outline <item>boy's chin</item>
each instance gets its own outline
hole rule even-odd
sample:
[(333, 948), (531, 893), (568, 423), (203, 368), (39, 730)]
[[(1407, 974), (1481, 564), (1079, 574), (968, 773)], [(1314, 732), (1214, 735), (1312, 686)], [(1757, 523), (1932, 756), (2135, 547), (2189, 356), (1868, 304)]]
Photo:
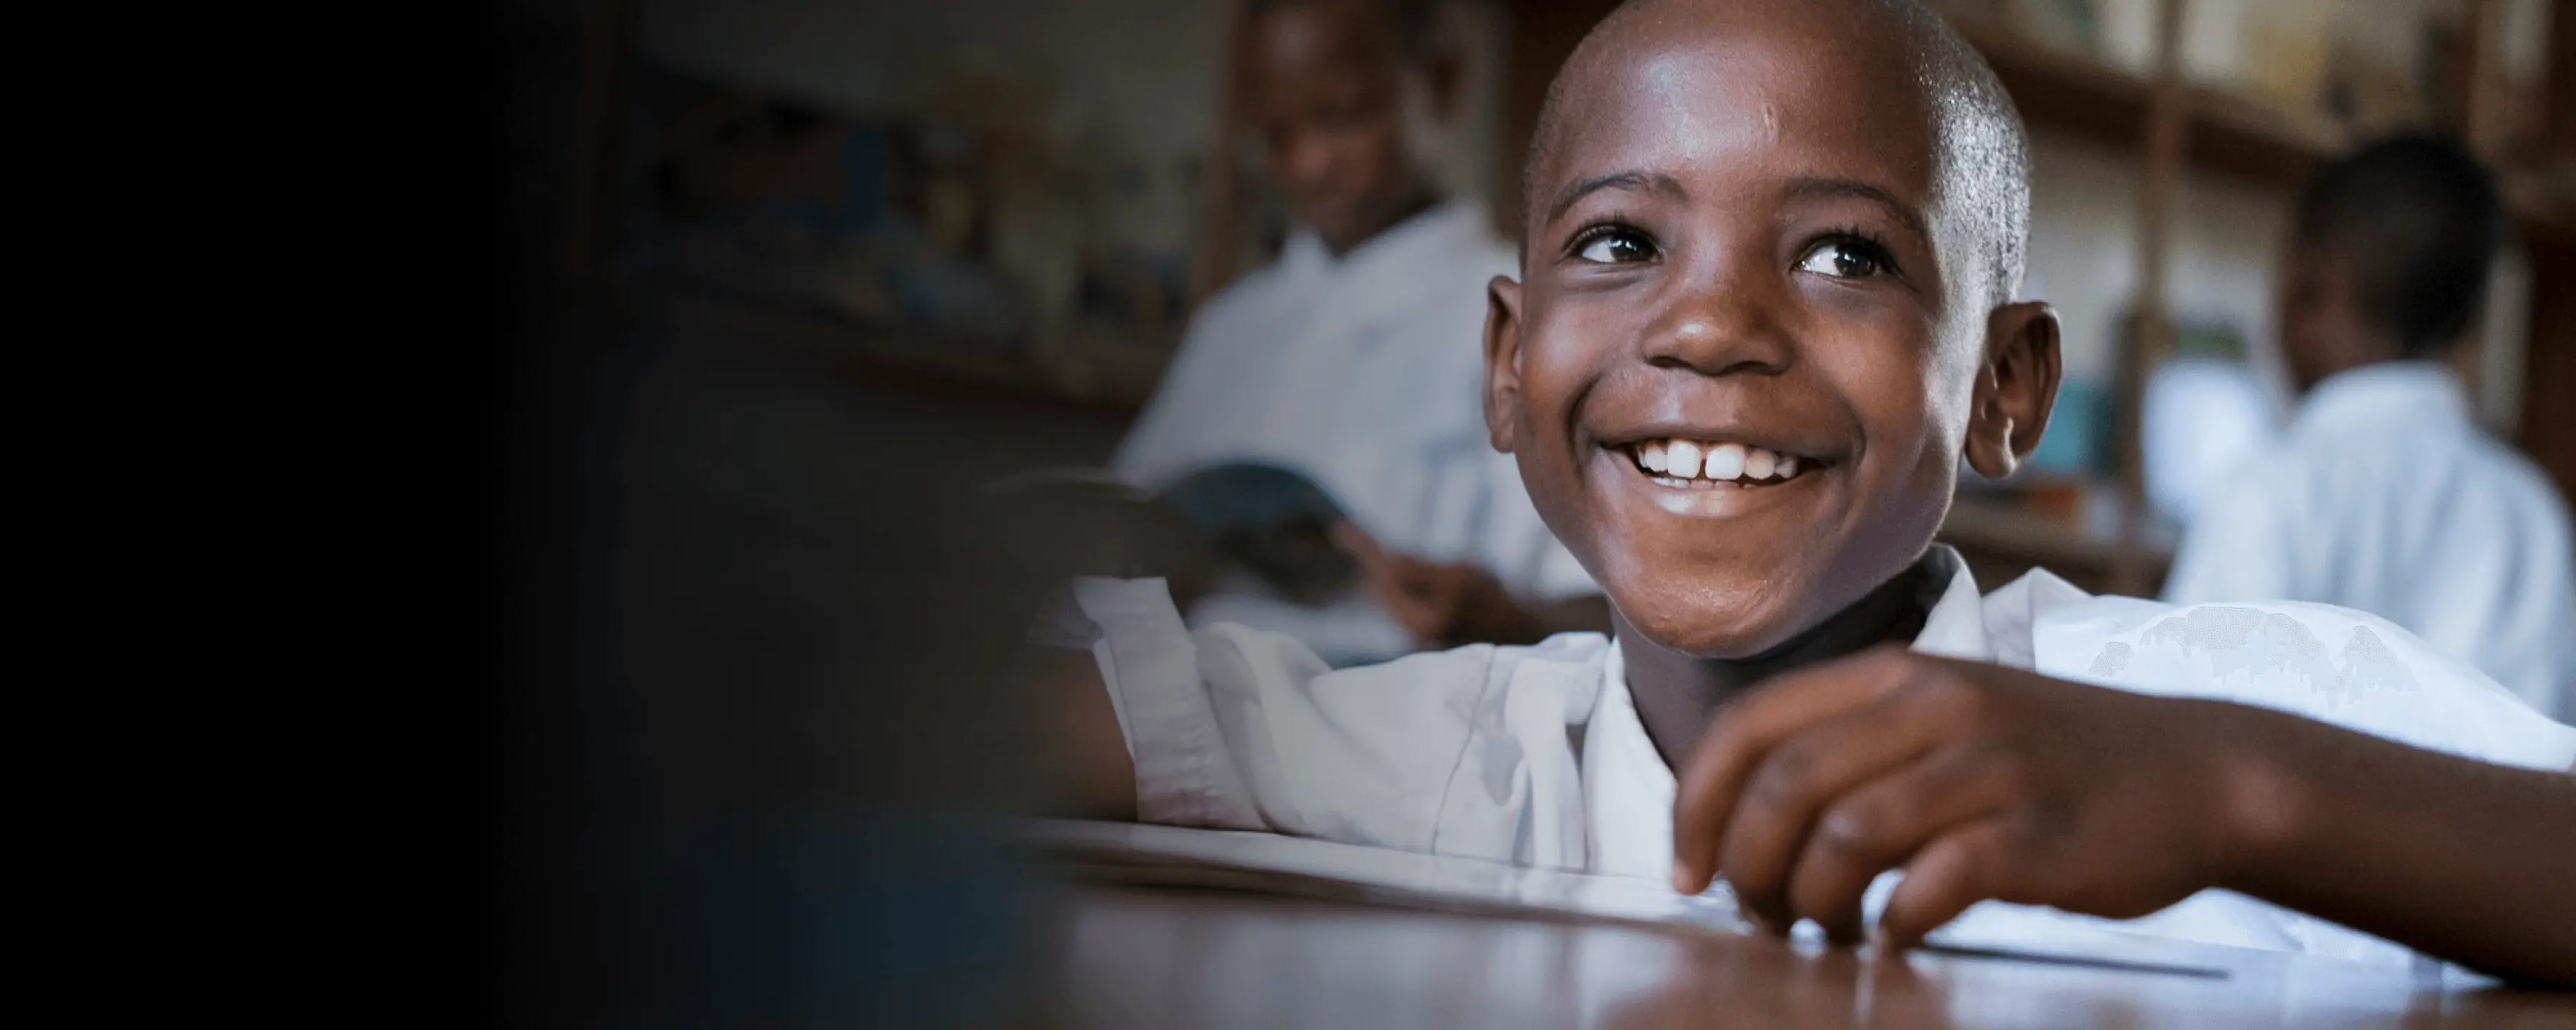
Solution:
[(1806, 614), (1774, 597), (1746, 597), (1719, 599), (1703, 597), (1638, 598), (1641, 603), (1619, 605), (1628, 625), (1648, 641), (1663, 648), (1699, 658), (1737, 660), (1760, 657), (1787, 644), (1808, 628)]

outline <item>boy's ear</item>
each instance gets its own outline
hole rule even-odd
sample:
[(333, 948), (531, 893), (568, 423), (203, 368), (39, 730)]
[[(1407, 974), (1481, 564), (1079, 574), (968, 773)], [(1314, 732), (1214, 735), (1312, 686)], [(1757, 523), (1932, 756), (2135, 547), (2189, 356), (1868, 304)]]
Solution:
[(2029, 301), (2000, 306), (1989, 313), (1984, 360), (1976, 376), (1964, 454), (1971, 468), (1987, 478), (2005, 478), (2037, 447), (2052, 412), (2061, 377), (2060, 326), (2053, 309), (2043, 302)]
[(1485, 329), (1485, 369), (1484, 412), (1492, 448), (1503, 453), (1511, 453), (1516, 445), (1516, 431), (1521, 397), (1520, 360), (1522, 286), (1508, 276), (1495, 276), (1488, 284), (1488, 314)]

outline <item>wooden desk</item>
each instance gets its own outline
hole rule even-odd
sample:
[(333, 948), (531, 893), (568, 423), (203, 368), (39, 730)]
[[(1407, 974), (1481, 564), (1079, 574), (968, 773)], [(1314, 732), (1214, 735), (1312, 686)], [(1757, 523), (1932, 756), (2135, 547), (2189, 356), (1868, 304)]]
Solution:
[[(2525, 992), (2422, 979), (2415, 971), (2115, 934), (2081, 944), (2082, 959), (2161, 966), (2165, 971), (1924, 950), (1893, 959), (1740, 933), (1729, 918), (1691, 911), (1609, 880), (1540, 872), (1500, 874), (1478, 863), (1302, 844), (1277, 849), (1242, 835), (1183, 838), (1158, 830), (1120, 841), (1115, 832), (1073, 828), (1101, 853), (1162, 849), (1167, 861), (1077, 861), (1060, 866), (1074, 879), (1041, 941), (1041, 1024), (1107, 1027), (1875, 1027), (2576, 1027), (2576, 993)], [(1256, 891), (1205, 887), (1230, 881), (1263, 887)]]
[(2223, 978), (2120, 971), (1917, 953), (1899, 962), (1860, 957), (1847, 950), (1809, 950), (1766, 938), (1667, 933), (1635, 927), (1438, 914), (1207, 889), (1075, 887), (1047, 951), (1046, 1023), (1106, 1027), (1817, 1027), (2531, 1027), (2576, 1027), (2576, 995), (2498, 990), (2418, 992), (2406, 974), (2283, 956), (2244, 956)]

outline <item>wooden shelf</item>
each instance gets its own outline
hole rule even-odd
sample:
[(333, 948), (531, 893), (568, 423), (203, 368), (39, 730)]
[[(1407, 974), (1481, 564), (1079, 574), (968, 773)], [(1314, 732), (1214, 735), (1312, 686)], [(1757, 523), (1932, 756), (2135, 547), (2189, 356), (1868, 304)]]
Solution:
[[(2092, 58), (2066, 53), (1989, 28), (1961, 24), (1960, 31), (1987, 59), (2032, 131), (2056, 131), (2133, 149), (2144, 139), (2150, 84), (2146, 78)], [(2346, 150), (2354, 143), (2348, 132), (2321, 118), (2297, 116), (2221, 90), (2190, 86), (2185, 158), (2191, 168), (2289, 189), (2300, 187), (2319, 163)], [(2553, 196), (2534, 174), (2509, 169), (2504, 176), (2508, 203), (2525, 231), (2576, 237), (2576, 213), (2564, 197)]]
[(1971, 493), (1957, 497), (1936, 539), (1957, 548), (1984, 590), (1999, 588), (2035, 568), (2043, 568), (2092, 593), (2153, 594), (2159, 589), (2175, 553), (2176, 535), (2172, 527), (2151, 519), (2140, 545), (2135, 572), (2143, 581), (2123, 580), (2123, 560), (2115, 528), (2071, 522), (2023, 508), (2007, 498)]
[[(1955, 501), (1939, 535), (1944, 542), (2027, 558), (2039, 564), (2083, 568), (2107, 568), (2117, 559), (2117, 538), (1987, 498), (1963, 496)], [(2169, 532), (2156, 532), (2141, 543), (2144, 551), (2151, 559), (2169, 560), (2173, 551)]]
[[(1962, 34), (1986, 57), (2028, 124), (2035, 130), (2055, 130), (2133, 148), (2144, 138), (2150, 85), (2147, 79), (2087, 57), (2061, 52), (1993, 30), (1961, 25)], [(2191, 87), (2187, 156), (2192, 167), (2286, 187), (2301, 184), (2319, 161), (2349, 145), (2345, 134), (2324, 121), (2301, 119), (2207, 87)]]
[(819, 356), (854, 381), (915, 394), (985, 403), (1001, 401), (1087, 409), (1125, 419), (1134, 417), (1149, 398), (1172, 351), (1168, 343), (1128, 339), (1095, 327), (1078, 327), (1066, 344), (1069, 359), (1049, 362), (994, 347), (944, 339), (919, 331), (869, 325), (816, 313), (759, 304), (709, 290), (666, 284), (652, 290), (654, 314), (678, 331), (752, 337)]

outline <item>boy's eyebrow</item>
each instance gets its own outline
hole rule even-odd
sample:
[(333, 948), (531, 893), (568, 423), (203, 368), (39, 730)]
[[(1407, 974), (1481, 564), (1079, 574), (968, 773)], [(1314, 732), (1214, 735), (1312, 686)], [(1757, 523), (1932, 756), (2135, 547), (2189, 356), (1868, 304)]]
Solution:
[(1589, 177), (1569, 184), (1550, 205), (1544, 222), (1554, 222), (1583, 197), (1603, 189), (1617, 189), (1642, 192), (1660, 193), (1677, 198), (1686, 197), (1686, 192), (1677, 180), (1668, 175), (1630, 170)]
[(1850, 197), (1870, 201), (1884, 208), (1916, 235), (1929, 238), (1931, 234), (1923, 216), (1917, 209), (1886, 189), (1858, 180), (1829, 177), (1805, 177), (1791, 181), (1783, 190), (1784, 197), (1793, 199), (1812, 198)]

